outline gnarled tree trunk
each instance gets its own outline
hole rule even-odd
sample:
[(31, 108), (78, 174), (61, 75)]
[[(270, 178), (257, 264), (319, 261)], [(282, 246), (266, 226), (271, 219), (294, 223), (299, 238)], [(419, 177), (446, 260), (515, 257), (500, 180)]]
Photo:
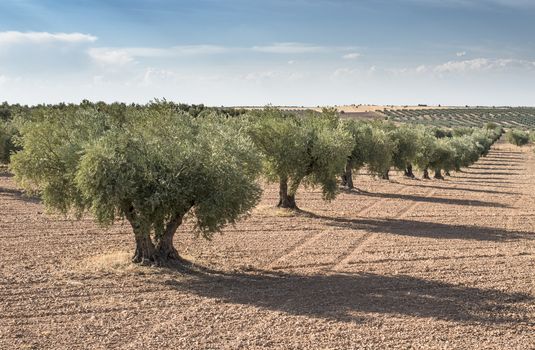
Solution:
[(413, 172), (413, 169), (412, 164), (409, 163), (406, 168), (405, 170), (405, 174), (403, 174), (407, 177), (411, 178), (415, 178), (415, 176)]
[(288, 179), (286, 178), (281, 178), (280, 180), (279, 197), (279, 202), (277, 206), (281, 208), (292, 209), (298, 209), (295, 200), (295, 194), (289, 194), (288, 189)]
[(428, 179), (428, 180), (430, 179), (429, 172), (428, 168), (426, 168), (428, 167), (424, 168), (423, 173), (423, 179)]
[(387, 170), (381, 175), (381, 179), (388, 180), (389, 180), (389, 170)]
[(164, 232), (160, 235), (151, 237), (151, 225), (140, 218), (136, 213), (132, 206), (126, 213), (126, 217), (133, 229), (135, 237), (136, 245), (135, 253), (131, 260), (135, 263), (139, 263), (145, 265), (156, 265), (158, 266), (167, 265), (181, 260), (179, 255), (173, 244), (173, 238), (178, 228), (182, 223), (185, 213), (177, 213), (166, 225)]
[(135, 239), (136, 243), (136, 247), (134, 255), (131, 260), (135, 263), (139, 263), (145, 265), (154, 263), (154, 259), (156, 250), (152, 241), (150, 237), (150, 232), (146, 232), (134, 230)]
[(444, 178), (441, 173), (441, 169), (440, 168), (436, 168), (435, 171), (434, 178), (437, 179), (444, 180)]
[(349, 189), (353, 189), (354, 187), (352, 176), (352, 169), (349, 163), (347, 163), (346, 166), (344, 174), (342, 176), (342, 185), (347, 187)]
[(155, 257), (158, 262), (162, 264), (168, 263), (172, 261), (177, 261), (181, 259), (178, 253), (173, 244), (173, 238), (175, 233), (178, 228), (182, 223), (183, 217), (185, 214), (180, 213), (175, 216), (166, 226), (164, 233), (161, 237), (156, 237), (156, 242), (155, 246), (156, 250), (156, 254)]

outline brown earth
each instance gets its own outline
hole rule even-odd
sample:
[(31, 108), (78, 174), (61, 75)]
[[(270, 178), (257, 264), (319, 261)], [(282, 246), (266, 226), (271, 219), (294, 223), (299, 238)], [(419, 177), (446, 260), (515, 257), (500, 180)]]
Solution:
[(413, 348), (470, 349), (474, 348), (535, 349), (535, 158), (531, 149), (500, 145), (474, 166), (443, 181), (407, 180), (396, 174), (391, 181), (375, 180), (365, 174), (354, 177), (361, 192), (342, 193), (334, 202), (323, 202), (318, 190), (302, 190), (296, 199), (305, 212), (294, 215), (273, 208), (277, 201), (277, 188), (268, 185), (260, 205), (250, 217), (207, 242), (193, 236), (190, 225), (182, 228), (175, 242), (180, 252), (198, 265), (187, 272), (138, 267), (127, 262), (133, 250), (133, 238), (128, 225), (120, 223), (107, 230), (98, 227), (88, 218), (78, 222), (45, 214), (39, 201), (23, 197), (7, 174), (0, 177), (0, 348), (97, 349), (145, 349), (152, 348), (209, 349), (272, 349)]

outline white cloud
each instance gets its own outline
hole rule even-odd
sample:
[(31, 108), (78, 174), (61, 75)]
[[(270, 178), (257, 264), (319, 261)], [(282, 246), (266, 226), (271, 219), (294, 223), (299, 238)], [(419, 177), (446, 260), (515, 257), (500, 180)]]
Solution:
[(438, 73), (458, 73), (473, 72), (495, 70), (509, 68), (525, 68), (529, 69), (533, 68), (533, 62), (519, 59), (500, 59), (478, 58), (477, 59), (456, 61), (451, 61), (435, 66), (434, 71)]
[(94, 48), (87, 51), (89, 55), (95, 62), (108, 65), (124, 65), (134, 61), (133, 56), (129, 55), (127, 51), (123, 50), (115, 50), (98, 48)]
[(275, 71), (263, 71), (261, 72), (252, 72), (242, 76), (240, 78), (247, 81), (258, 81), (277, 78), (277, 77), (281, 75), (279, 72)]
[(97, 37), (92, 35), (79, 33), (60, 33), (38, 32), (27, 32), (9, 31), (0, 32), (0, 45), (4, 45), (28, 43), (40, 44), (57, 42), (66, 43), (90, 43), (96, 41)]
[(462, 57), (466, 56), (467, 52), (466, 54), (466, 51), (461, 51), (463, 52), (457, 52), (456, 55), (458, 57)]
[(329, 51), (327, 47), (310, 45), (301, 43), (293, 43), (289, 42), (287, 43), (276, 43), (271, 45), (265, 46), (255, 46), (251, 48), (253, 51), (266, 53), (283, 54), (290, 54), (313, 53)]
[(342, 56), (342, 58), (350, 60), (359, 59), (357, 58), (361, 57), (361, 55), (360, 53), (352, 52), (354, 53), (349, 53)]
[(166, 48), (134, 47), (119, 48), (107, 47), (91, 48), (88, 52), (89, 56), (94, 60), (101, 63), (123, 65), (127, 63), (132, 62), (137, 58), (156, 58), (188, 56), (203, 55), (208, 55), (224, 53), (230, 51), (230, 49), (225, 47), (212, 45), (189, 45), (185, 46), (177, 46)]
[(399, 76), (420, 74), (428, 74), (442, 76), (446, 74), (464, 74), (482, 72), (490, 72), (509, 71), (515, 69), (521, 71), (535, 71), (535, 62), (518, 59), (507, 59), (501, 58), (497, 59), (485, 58), (475, 58), (477, 59), (463, 60), (454, 60), (436, 65), (422, 65), (415, 67), (410, 67), (390, 68), (384, 69), (384, 71)]
[(361, 72), (357, 69), (344, 68), (340, 68), (338, 69), (337, 69), (332, 73), (332, 77), (337, 78), (344, 77), (348, 77), (357, 75)]
[(472, 71), (479, 71), (484, 69), (488, 69), (491, 63), (488, 59), (484, 58), (477, 58), (477, 59), (458, 61), (450, 61), (439, 65), (434, 68), (434, 71), (440, 73), (450, 73)]
[(417, 72), (415, 73), (424, 73), (428, 71), (428, 67), (424, 65), (419, 65), (421, 66), (416, 67), (415, 71)]

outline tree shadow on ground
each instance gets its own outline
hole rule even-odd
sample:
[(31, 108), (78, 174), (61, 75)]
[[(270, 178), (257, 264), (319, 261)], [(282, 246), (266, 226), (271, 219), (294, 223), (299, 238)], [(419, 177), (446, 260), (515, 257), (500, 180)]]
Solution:
[(497, 164), (503, 165), (515, 163), (524, 163), (527, 161), (526, 160), (520, 157), (488, 157), (483, 159), (485, 160), (483, 161), (478, 162), (478, 164), (484, 164), (488, 165)]
[(502, 203), (488, 202), (476, 200), (465, 199), (449, 198), (433, 197), (429, 197), (414, 195), (394, 193), (382, 193), (360, 192), (356, 192), (352, 194), (364, 196), (377, 198), (396, 199), (419, 202), (428, 203), (455, 205), (472, 206), (485, 207), (508, 208), (508, 206)]
[(26, 202), (33, 203), (38, 203), (40, 202), (40, 198), (36, 196), (29, 195), (20, 190), (1, 187), (0, 188), (0, 195), (3, 195), (12, 197), (12, 198)]
[(464, 173), (464, 176), (456, 176), (450, 177), (453, 181), (458, 180), (483, 180), (480, 182), (483, 182), (487, 180), (493, 180), (497, 182), (502, 182), (511, 183), (511, 179), (508, 175), (508, 177), (492, 177), (474, 176), (470, 176), (469, 177), (470, 173)]
[(468, 171), (463, 171), (462, 174), (466, 174), (483, 175), (487, 175), (491, 176), (492, 175), (496, 175), (501, 176), (499, 175), (512, 176), (517, 176), (522, 174), (520, 171), (518, 172), (493, 171), (474, 171), (471, 169)]
[(314, 317), (345, 322), (365, 322), (369, 314), (382, 314), (396, 316), (420, 317), (462, 322), (478, 322), (493, 324), (531, 322), (527, 305), (534, 300), (531, 295), (470, 287), (423, 279), (405, 275), (380, 275), (371, 273), (353, 274), (327, 274), (307, 275), (276, 273), (270, 271), (254, 270), (250, 272), (220, 272), (203, 268), (200, 272), (194, 268), (195, 272), (192, 278), (176, 280), (172, 278), (165, 280), (164, 284), (173, 289), (194, 293), (201, 296), (221, 300), (227, 303), (246, 305), (282, 312), (292, 315)]
[(510, 167), (484, 166), (477, 166), (478, 164), (474, 166), (472, 166), (467, 170), (483, 170), (502, 171), (509, 171), (514, 170), (523, 171), (528, 170), (524, 167), (522, 167), (515, 165)]
[(426, 188), (430, 188), (443, 190), (448, 191), (462, 191), (480, 193), (494, 194), (513, 195), (519, 195), (519, 193), (515, 192), (499, 191), (480, 189), (475, 189), (459, 187), (452, 187), (434, 186), (430, 185), (410, 184), (404, 184), (407, 186)]
[(479, 180), (476, 178), (469, 178), (471, 177), (462, 178), (458, 177), (460, 178), (455, 178), (454, 180), (459, 183), (468, 183), (483, 184), (492, 185), (509, 184), (513, 184), (517, 185), (522, 184), (522, 183), (510, 181), (506, 181), (497, 179), (497, 181)]
[(304, 216), (323, 220), (329, 226), (353, 230), (361, 230), (378, 233), (383, 233), (415, 237), (421, 237), (437, 239), (455, 239), (485, 241), (502, 242), (518, 240), (535, 240), (535, 235), (529, 233), (490, 227), (446, 224), (440, 223), (389, 218), (363, 218), (355, 219), (339, 217), (331, 217), (304, 211), (301, 211)]

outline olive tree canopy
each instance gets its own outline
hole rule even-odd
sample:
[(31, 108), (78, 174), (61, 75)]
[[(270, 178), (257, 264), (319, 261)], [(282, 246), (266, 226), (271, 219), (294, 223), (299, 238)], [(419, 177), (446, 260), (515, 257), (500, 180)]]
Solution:
[(295, 195), (300, 185), (321, 186), (324, 199), (329, 200), (336, 196), (338, 188), (336, 178), (343, 170), (348, 156), (353, 148), (353, 141), (350, 135), (340, 122), (336, 112), (329, 110), (324, 110), (321, 114), (312, 112), (299, 115), (286, 112), (273, 108), (267, 108), (262, 111), (256, 112), (251, 116), (252, 122), (249, 132), (259, 152), (263, 155), (265, 174), (269, 181), (279, 182), (279, 207), (296, 209)]
[(198, 230), (207, 238), (226, 224), (233, 223), (242, 215), (247, 213), (259, 200), (261, 189), (255, 180), (262, 166), (252, 144), (235, 120), (225, 120), (214, 115), (201, 118), (193, 118), (185, 112), (163, 108), (152, 108), (148, 110), (131, 110), (118, 120), (91, 109), (81, 109), (71, 113), (50, 113), (25, 124), (22, 129), (23, 150), (12, 157), (12, 168), (18, 181), (27, 188), (36, 188), (42, 192), (45, 206), (66, 213), (73, 210), (79, 214), (89, 209), (100, 223), (108, 226), (118, 217), (125, 217), (133, 228), (136, 242), (135, 262), (163, 264), (180, 258), (173, 244), (173, 236), (188, 212), (192, 213)]

